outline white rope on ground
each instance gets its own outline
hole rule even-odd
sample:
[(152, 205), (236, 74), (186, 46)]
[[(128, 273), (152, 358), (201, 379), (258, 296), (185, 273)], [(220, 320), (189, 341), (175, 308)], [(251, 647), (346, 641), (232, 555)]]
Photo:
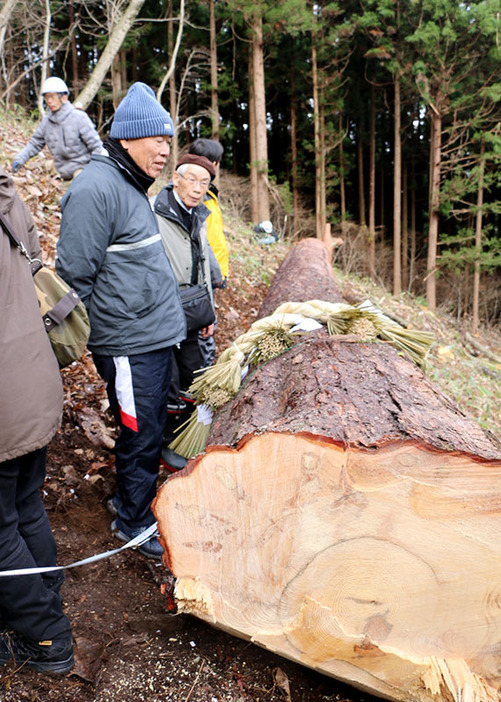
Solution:
[(39, 574), (43, 573), (69, 569), (89, 564), (109, 557), (130, 548), (134, 548), (141, 545), (150, 539), (157, 532), (157, 524), (156, 522), (143, 532), (119, 548), (104, 552), (64, 566), (58, 566), (36, 567), (20, 569), (16, 569), (5, 571), (0, 571), (0, 577), (18, 576), (25, 575)]

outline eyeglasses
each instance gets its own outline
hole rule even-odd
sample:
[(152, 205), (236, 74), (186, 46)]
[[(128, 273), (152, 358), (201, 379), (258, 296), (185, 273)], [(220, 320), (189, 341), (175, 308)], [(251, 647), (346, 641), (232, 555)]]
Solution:
[(179, 176), (187, 181), (191, 187), (193, 187), (198, 184), (201, 188), (201, 189), (206, 190), (209, 188), (211, 180), (209, 179), (198, 180), (192, 177), (191, 176), (187, 177), (178, 172), (177, 172)]

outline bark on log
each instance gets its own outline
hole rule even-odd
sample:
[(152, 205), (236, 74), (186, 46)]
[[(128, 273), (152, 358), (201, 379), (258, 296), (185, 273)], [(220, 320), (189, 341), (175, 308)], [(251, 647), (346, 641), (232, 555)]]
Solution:
[[(240, 637), (381, 697), (401, 701), (497, 701), (501, 678), (501, 443), (466, 416), (411, 363), (383, 343), (347, 343), (321, 331), (259, 368), (215, 419), (206, 453), (190, 461), (184, 471), (169, 479), (158, 494), (155, 508), (168, 566), (176, 578), (175, 594), (179, 608)], [(310, 268), (317, 244), (301, 243), (293, 248), (269, 290), (275, 301), (283, 301), (288, 283), (310, 278), (300, 267)], [(326, 257), (313, 278), (330, 288), (330, 266)]]
[(325, 300), (334, 303), (345, 302), (342, 295), (333, 278), (330, 258), (327, 247), (318, 239), (306, 238), (292, 248), (275, 275), (265, 298), (258, 313), (258, 319), (273, 313), (280, 304), (291, 301), (298, 302), (303, 302), (313, 299)]

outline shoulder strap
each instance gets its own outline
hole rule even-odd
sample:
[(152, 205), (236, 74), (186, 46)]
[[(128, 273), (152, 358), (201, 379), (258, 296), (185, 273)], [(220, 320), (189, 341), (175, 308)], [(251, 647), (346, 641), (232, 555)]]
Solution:
[(23, 244), (17, 238), (10, 226), (3, 213), (0, 211), (0, 223), (4, 231), (10, 239), (12, 245), (22, 250)]
[[(206, 279), (204, 266), (205, 258), (202, 241), (200, 233), (203, 223), (202, 222), (193, 236), (190, 231), (190, 239), (192, 242), (193, 265), (192, 272), (192, 279), (191, 284), (197, 284), (199, 280), (199, 273), (201, 276), (203, 284), (207, 287), (207, 283)], [(197, 214), (193, 212), (193, 227), (197, 226), (198, 220)]]
[(20, 253), (27, 259), (30, 264), (33, 276), (42, 266), (42, 262), (38, 259), (32, 259), (23, 242), (19, 240), (10, 226), (7, 220), (2, 212), (0, 212), (0, 223), (4, 231), (9, 238), (11, 243), (14, 247), (19, 249)]

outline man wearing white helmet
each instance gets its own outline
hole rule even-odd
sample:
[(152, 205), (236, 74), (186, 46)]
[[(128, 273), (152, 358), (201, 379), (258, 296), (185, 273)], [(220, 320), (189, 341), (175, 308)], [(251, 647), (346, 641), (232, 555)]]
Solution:
[(42, 91), (48, 110), (26, 147), (15, 157), (12, 167), (13, 175), (31, 158), (40, 152), (46, 144), (51, 153), (56, 168), (66, 186), (89, 162), (92, 154), (102, 152), (103, 146), (99, 135), (87, 114), (83, 111), (74, 107), (68, 99), (69, 90), (65, 82), (60, 78), (53, 76), (44, 81)]

